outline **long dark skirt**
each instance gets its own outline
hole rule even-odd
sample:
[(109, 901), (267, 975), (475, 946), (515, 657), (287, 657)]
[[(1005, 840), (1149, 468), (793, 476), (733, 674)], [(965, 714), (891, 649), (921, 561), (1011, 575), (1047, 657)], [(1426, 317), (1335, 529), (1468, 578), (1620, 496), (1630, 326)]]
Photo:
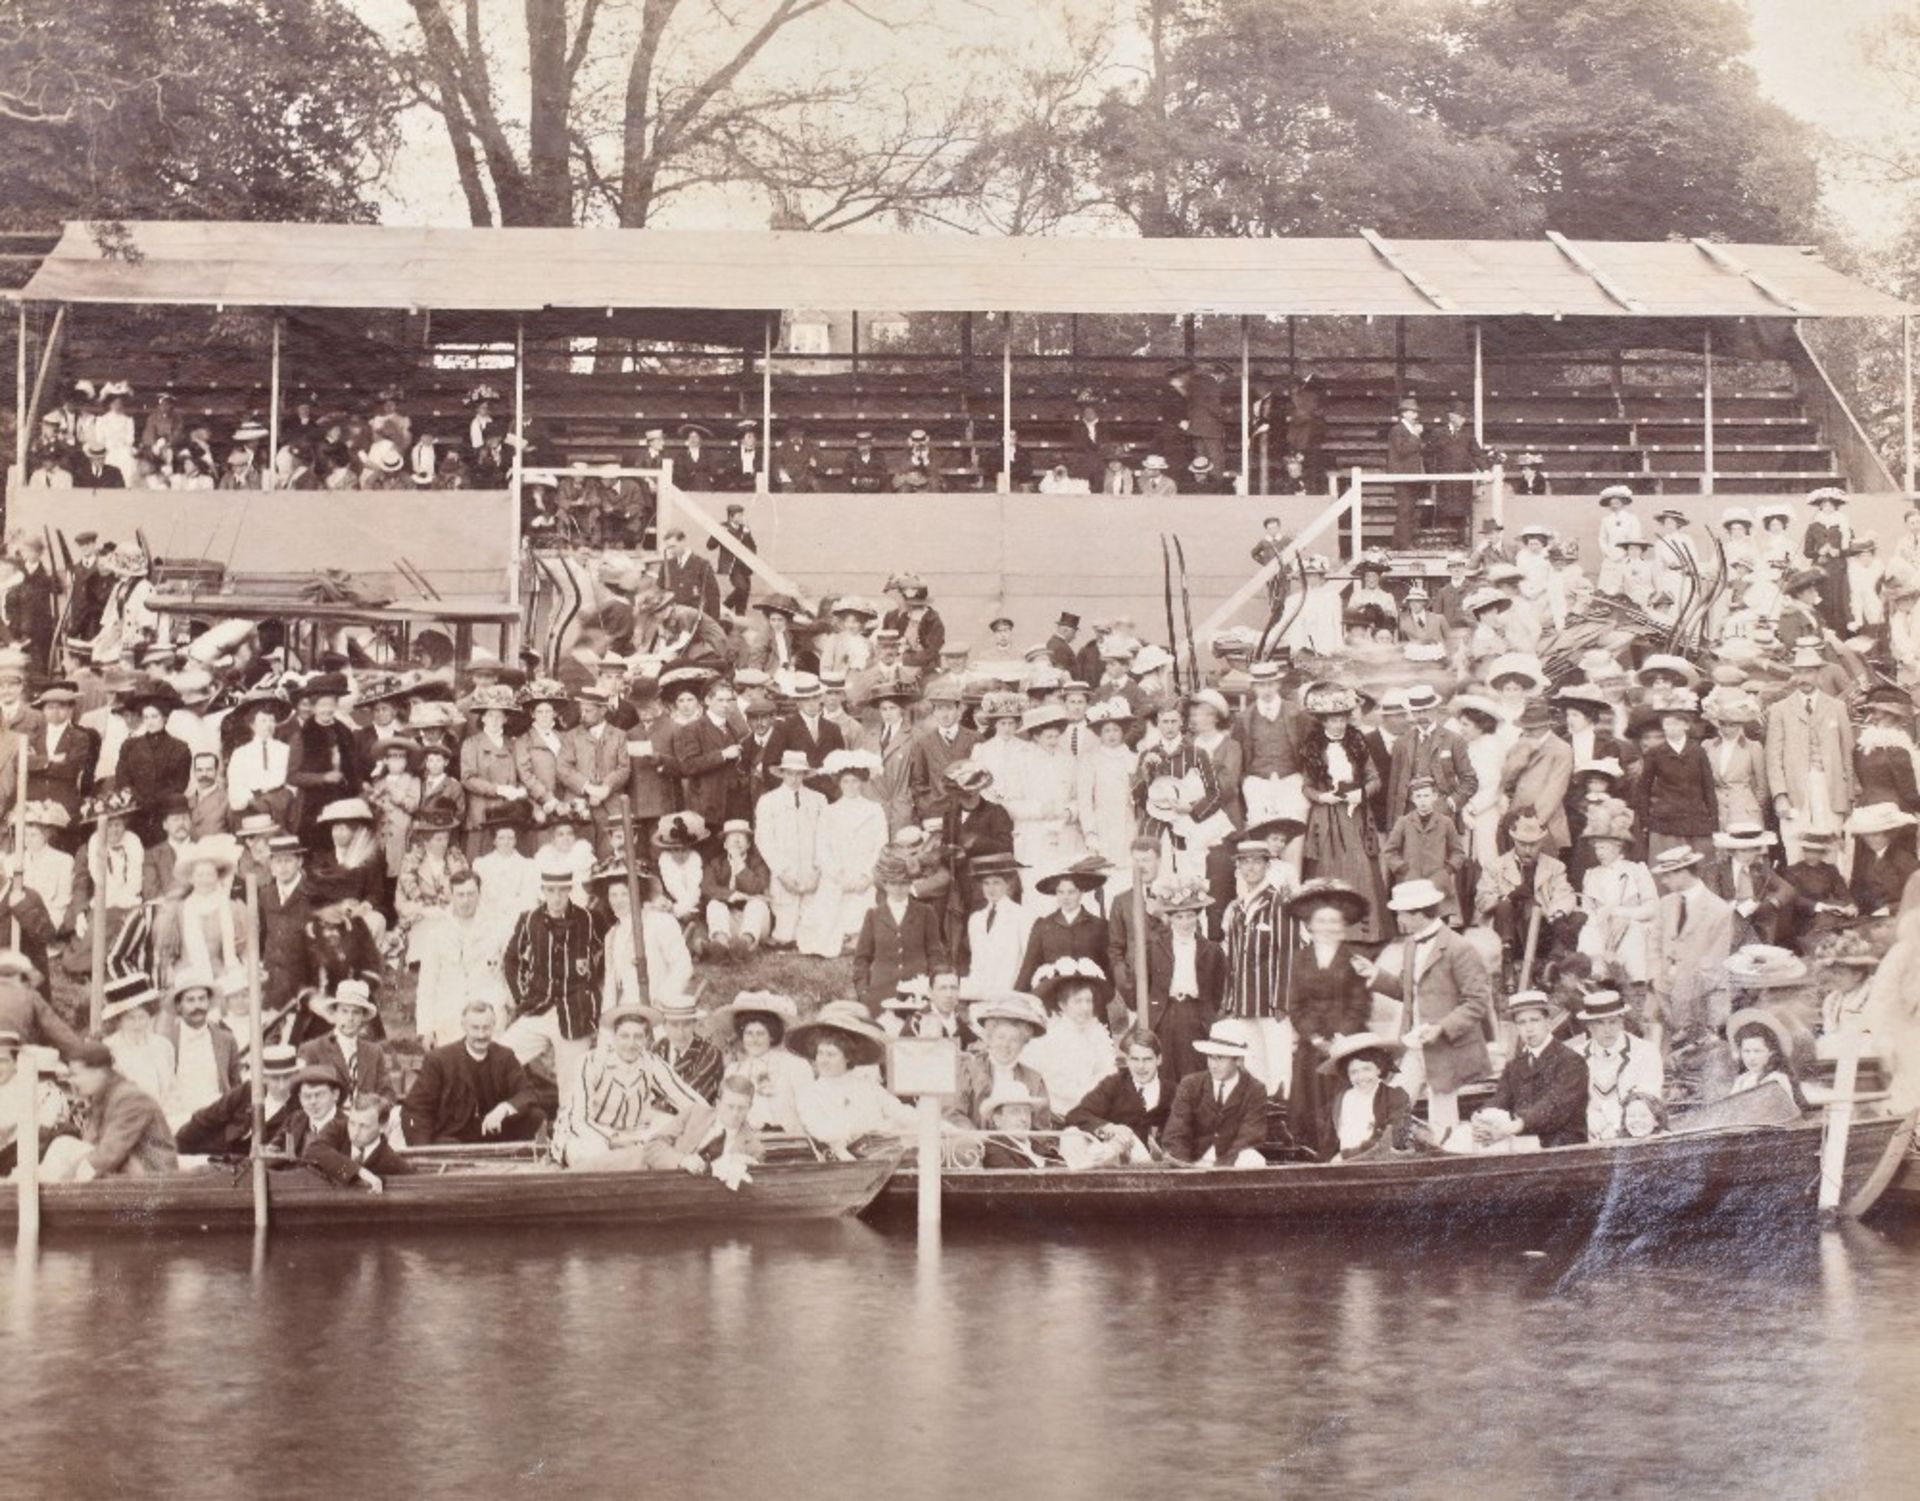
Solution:
[(1380, 866), (1378, 840), (1372, 829), (1364, 800), (1352, 811), (1341, 805), (1309, 804), (1302, 852), (1303, 878), (1331, 878), (1344, 881), (1367, 897), (1370, 910), (1362, 920), (1349, 926), (1348, 938), (1363, 943), (1381, 942), (1391, 934), (1386, 919), (1387, 892)]
[(1168, 1001), (1157, 997), (1152, 1004), (1156, 1014), (1153, 1029), (1161, 1045), (1161, 1077), (1163, 1089), (1173, 1089), (1187, 1075), (1205, 1068), (1205, 1057), (1195, 1050), (1194, 1043), (1206, 1039), (1217, 1014), (1213, 1006), (1201, 1000)]
[(1308, 1039), (1296, 1036), (1293, 1053), (1291, 1086), (1287, 1104), (1287, 1127), (1295, 1141), (1312, 1151), (1318, 1160), (1330, 1157), (1337, 1143), (1329, 1114), (1332, 1094), (1339, 1088), (1339, 1080), (1318, 1074), (1318, 1066), (1325, 1058)]

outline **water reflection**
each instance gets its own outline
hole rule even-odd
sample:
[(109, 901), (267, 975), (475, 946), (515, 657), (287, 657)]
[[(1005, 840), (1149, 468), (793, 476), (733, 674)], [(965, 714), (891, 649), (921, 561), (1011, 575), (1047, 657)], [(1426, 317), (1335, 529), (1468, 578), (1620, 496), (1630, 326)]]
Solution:
[[(1183, 1495), (1405, 1494), (1902, 1493), (1915, 1454), (1913, 1357), (1920, 1330), (1913, 1237), (1763, 1226), (1615, 1241), (1493, 1230), (1466, 1237), (1276, 1236), (1257, 1230), (1113, 1231), (949, 1228), (935, 1254), (857, 1223), (758, 1228), (738, 1235), (447, 1235), (362, 1243), (345, 1237), (271, 1241), (257, 1276), (246, 1241), (42, 1248), (37, 1267), (9, 1275), (0, 1365), (10, 1375), (0, 1493), (267, 1495), (323, 1460), (330, 1487), (387, 1495), (493, 1494), (540, 1485), (582, 1493), (1067, 1497), (1177, 1489)], [(108, 1413), (114, 1442), (77, 1442)]]

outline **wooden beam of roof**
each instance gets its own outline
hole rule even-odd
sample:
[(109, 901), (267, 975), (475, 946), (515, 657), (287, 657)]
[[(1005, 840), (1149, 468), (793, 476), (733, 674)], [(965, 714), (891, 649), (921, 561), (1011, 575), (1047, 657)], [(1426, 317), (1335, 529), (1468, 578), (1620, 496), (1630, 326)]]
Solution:
[(1798, 314), (1811, 311), (1806, 305), (1783, 291), (1759, 273), (1720, 246), (1701, 237), (1690, 237), (1689, 242), (1719, 268), (1731, 274), (1741, 276), (1772, 301)]
[(1556, 231), (1546, 230), (1546, 237), (1567, 260), (1593, 280), (1611, 299), (1627, 311), (1639, 314), (1647, 312), (1645, 305), (1626, 291), (1620, 284), (1597, 266), (1590, 257)]
[(1405, 280), (1431, 304), (1442, 311), (1449, 312), (1455, 311), (1455, 305), (1451, 299), (1407, 264), (1390, 243), (1371, 229), (1361, 228), (1359, 234), (1379, 257)]

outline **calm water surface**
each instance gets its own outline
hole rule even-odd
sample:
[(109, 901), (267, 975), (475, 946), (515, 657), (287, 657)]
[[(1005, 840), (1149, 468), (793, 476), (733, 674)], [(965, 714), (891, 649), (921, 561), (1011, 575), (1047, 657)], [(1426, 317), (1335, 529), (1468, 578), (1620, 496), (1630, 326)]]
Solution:
[(1914, 1496), (1920, 1485), (1920, 1230), (1775, 1231), (1601, 1245), (1552, 1243), (1527, 1230), (1436, 1240), (1141, 1229), (960, 1231), (924, 1256), (912, 1236), (852, 1222), (712, 1234), (423, 1234), (374, 1242), (325, 1237), (273, 1242), (256, 1272), (245, 1240), (42, 1248), (36, 1269), (10, 1266), (0, 1338), (0, 1496), (302, 1496), (945, 1497), (1018, 1501), (1141, 1496)]

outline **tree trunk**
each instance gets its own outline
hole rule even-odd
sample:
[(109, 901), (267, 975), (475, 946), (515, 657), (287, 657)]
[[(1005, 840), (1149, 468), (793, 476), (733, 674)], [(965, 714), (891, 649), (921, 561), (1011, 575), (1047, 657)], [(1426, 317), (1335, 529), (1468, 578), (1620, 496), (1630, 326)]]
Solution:
[(620, 219), (621, 227), (642, 228), (647, 224), (657, 175), (659, 157), (653, 139), (652, 93), (655, 65), (664, 32), (679, 0), (647, 0), (640, 33), (630, 61), (623, 120)]
[(525, 0), (529, 55), (529, 157), (526, 208), (529, 218), (519, 222), (565, 227), (572, 223), (571, 161), (568, 128), (572, 89), (568, 61), (567, 0)]

